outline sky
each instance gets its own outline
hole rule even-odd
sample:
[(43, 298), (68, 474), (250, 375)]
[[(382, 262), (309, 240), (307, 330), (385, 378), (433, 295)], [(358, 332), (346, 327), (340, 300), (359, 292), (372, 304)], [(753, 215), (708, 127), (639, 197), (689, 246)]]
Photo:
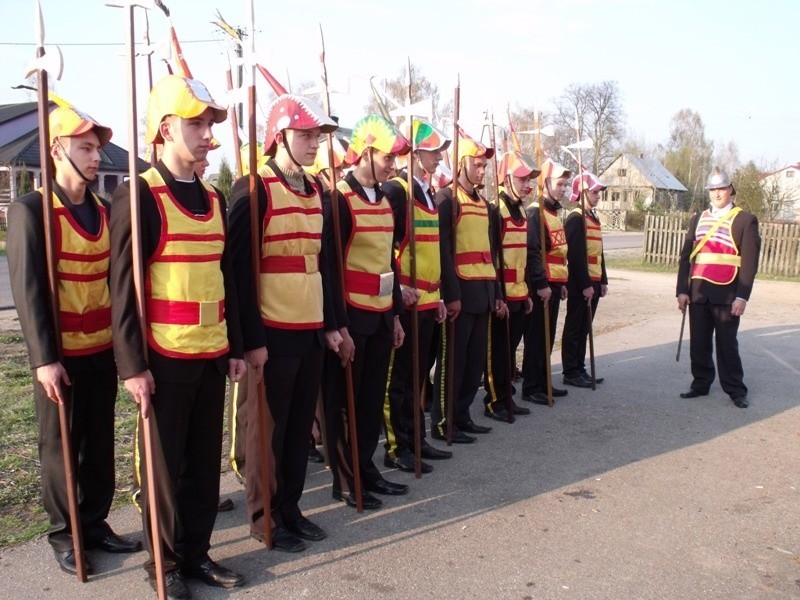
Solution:
[[(738, 147), (740, 160), (776, 168), (800, 162), (798, 47), (799, 2), (795, 0), (535, 0), (406, 0), (400, 3), (360, 0), (297, 0), (282, 2), (255, 1), (255, 45), (259, 61), (287, 86), (320, 79), (320, 22), (325, 32), (327, 66), (334, 111), (347, 127), (364, 114), (370, 77), (396, 77), (409, 57), (439, 89), (443, 102), (449, 100), (460, 77), (461, 122), (467, 132), (479, 137), (484, 111), (492, 111), (501, 125), (506, 106), (546, 108), (569, 84), (617, 80), (630, 136), (652, 145), (667, 142), (671, 117), (684, 107), (700, 113), (707, 137), (720, 147), (732, 140)], [(57, 45), (63, 54), (63, 76), (53, 87), (55, 92), (115, 131), (113, 141), (128, 149), (127, 62), (124, 53), (128, 11), (105, 6), (102, 0), (41, 0), (46, 46)], [(218, 7), (229, 24), (249, 30), (249, 0), (165, 0), (193, 77), (205, 83), (217, 101), (227, 104), (225, 76), (231, 44), (212, 23)], [(0, 105), (35, 100), (34, 94), (10, 88), (25, 82), (26, 67), (35, 55), (34, 0), (0, 0)], [(223, 156), (233, 164), (231, 127), (225, 122), (213, 131), (223, 147), (209, 154), (212, 173)], [(159, 9), (148, 11), (152, 43), (167, 41), (169, 22)], [(137, 59), (137, 113), (144, 115), (148, 84), (146, 58)], [(144, 41), (144, 10), (136, 8), (136, 40)], [(167, 73), (163, 61), (152, 61), (155, 80)], [(258, 121), (264, 123), (267, 101), (259, 102)], [(258, 93), (266, 99), (266, 86), (259, 76)]]

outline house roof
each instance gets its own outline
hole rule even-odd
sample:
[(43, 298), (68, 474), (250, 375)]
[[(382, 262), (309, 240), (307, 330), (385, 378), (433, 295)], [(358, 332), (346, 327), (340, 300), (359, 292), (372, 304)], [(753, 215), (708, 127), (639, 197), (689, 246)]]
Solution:
[(633, 154), (626, 154), (624, 155), (630, 164), (634, 165), (647, 180), (657, 189), (662, 189), (680, 191), (689, 191), (662, 163), (655, 159), (647, 159), (639, 157)]
[(789, 169), (800, 170), (800, 162), (794, 164), (788, 165), (777, 170), (770, 172), (766, 173), (762, 173), (760, 176), (761, 180), (771, 176)]
[(5, 104), (0, 106), (0, 124), (10, 121), (21, 116), (38, 110), (38, 102), (26, 102), (28, 103)]
[[(29, 167), (40, 168), (39, 130), (35, 129), (0, 148), (0, 165), (20, 165), (24, 164)], [(128, 152), (111, 142), (101, 149), (101, 159), (99, 167), (101, 171), (121, 172), (128, 173)], [(150, 165), (139, 157), (138, 161), (139, 171), (142, 172), (148, 169)]]

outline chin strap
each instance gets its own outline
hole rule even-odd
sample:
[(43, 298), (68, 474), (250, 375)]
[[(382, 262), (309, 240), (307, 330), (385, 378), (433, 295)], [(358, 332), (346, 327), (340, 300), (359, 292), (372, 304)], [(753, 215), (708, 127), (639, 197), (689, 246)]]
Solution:
[(294, 157), (288, 145), (286, 138), (285, 130), (282, 130), (282, 142), (283, 146), (287, 153), (290, 159), (298, 168), (303, 169), (303, 165), (300, 164)]
[(64, 156), (69, 163), (78, 175), (87, 183), (91, 183), (95, 181), (96, 177), (95, 179), (91, 179), (85, 176), (83, 172), (77, 167), (67, 152), (60, 140), (60, 138), (56, 138), (56, 141), (61, 149)]

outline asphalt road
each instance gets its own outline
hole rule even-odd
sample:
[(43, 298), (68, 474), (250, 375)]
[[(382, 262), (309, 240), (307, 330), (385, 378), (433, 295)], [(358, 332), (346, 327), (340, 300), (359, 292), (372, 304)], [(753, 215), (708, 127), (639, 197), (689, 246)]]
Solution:
[[(407, 497), (386, 497), (384, 509), (360, 514), (331, 499), (330, 473), (312, 464), (302, 505), (306, 515), (328, 530), (329, 538), (296, 555), (268, 552), (248, 537), (243, 490), (229, 472), (223, 476), (223, 495), (234, 500), (236, 510), (218, 515), (211, 556), (248, 576), (247, 587), (229, 592), (190, 582), (195, 599), (250, 598), (384, 599), (432, 598), (525, 599), (797, 599), (800, 595), (800, 423), (797, 392), (800, 326), (795, 309), (800, 283), (757, 282), (739, 337), (752, 404), (748, 410), (736, 409), (716, 384), (708, 397), (687, 401), (677, 397), (689, 384), (688, 345), (680, 364), (674, 360), (679, 324), (672, 275), (610, 271), (610, 295), (602, 300), (596, 319), (597, 373), (607, 379), (596, 391), (573, 389), (553, 407), (531, 406), (533, 414), (510, 425), (483, 418), (478, 394), (472, 418), (495, 429), (470, 446), (453, 446), (454, 459), (435, 463), (434, 472), (416, 481), (411, 473), (387, 472), (387, 478), (411, 485)], [(19, 599), (137, 599), (155, 597), (144, 579), (143, 554), (131, 556), (90, 553), (97, 573), (84, 585), (58, 570), (45, 539), (0, 550), (0, 597)], [(140, 536), (141, 522), (132, 507), (114, 512), (109, 521), (119, 533)], [(555, 374), (560, 372), (558, 351), (553, 356)]]
[(641, 232), (631, 232), (603, 231), (603, 246), (605, 251), (621, 249), (632, 249), (636, 248), (643, 249), (644, 234)]

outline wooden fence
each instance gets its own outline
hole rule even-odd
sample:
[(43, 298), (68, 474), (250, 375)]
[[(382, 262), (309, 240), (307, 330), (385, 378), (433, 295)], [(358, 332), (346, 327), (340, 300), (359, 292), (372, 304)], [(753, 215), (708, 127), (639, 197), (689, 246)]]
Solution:
[[(759, 273), (790, 277), (800, 276), (800, 223), (765, 222), (759, 224), (762, 241), (759, 262)], [(686, 214), (647, 216), (645, 220), (643, 258), (643, 262), (662, 265), (677, 266), (690, 215)]]

